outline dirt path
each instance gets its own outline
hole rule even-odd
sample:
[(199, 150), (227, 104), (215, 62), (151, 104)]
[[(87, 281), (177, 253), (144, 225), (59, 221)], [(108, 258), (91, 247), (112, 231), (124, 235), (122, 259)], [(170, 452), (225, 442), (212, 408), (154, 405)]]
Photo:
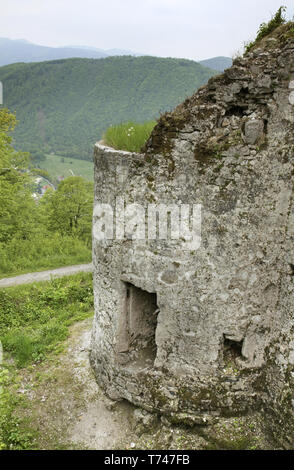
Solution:
[(20, 387), (17, 394), (22, 394), (25, 398), (26, 405), (18, 411), (21, 416), (28, 419), (32, 430), (38, 434), (34, 444), (37, 448), (46, 450), (57, 449), (80, 449), (103, 450), (119, 449), (123, 450), (140, 449), (163, 449), (170, 448), (174, 449), (191, 448), (202, 448), (204, 440), (194, 435), (186, 437), (183, 430), (167, 427), (154, 416), (149, 415), (125, 401), (119, 402), (114, 402), (109, 399), (98, 386), (89, 363), (89, 353), (92, 321), (92, 317), (71, 326), (69, 339), (65, 342), (63, 351), (58, 357), (54, 356), (44, 362), (20, 371)]
[(114, 402), (107, 398), (97, 384), (89, 363), (89, 354), (92, 318), (89, 318), (72, 326), (67, 340), (61, 353), (57, 356), (52, 356), (44, 362), (19, 371), (20, 387), (17, 393), (23, 395), (26, 403), (24, 408), (19, 409), (19, 415), (29, 420), (31, 428), (36, 434), (35, 447), (39, 449), (86, 449), (101, 450), (120, 449), (124, 450), (133, 449), (175, 449), (180, 450), (191, 449), (202, 450), (211, 444), (209, 434), (212, 438), (213, 449), (242, 449), (255, 448), (268, 449), (256, 425), (256, 417), (229, 418), (207, 429), (199, 428), (192, 429), (178, 427), (136, 408), (126, 401)]
[(67, 276), (81, 272), (91, 272), (93, 268), (91, 263), (89, 264), (84, 264), (72, 266), (64, 267), (56, 269), (39, 272), (23, 274), (15, 277), (7, 278), (0, 279), (0, 288), (8, 287), (13, 286), (24, 284), (29, 284), (35, 282), (43, 281), (47, 281), (51, 279), (51, 277), (60, 277)]
[(69, 428), (68, 440), (79, 447), (86, 446), (91, 449), (110, 449), (121, 447), (118, 443), (124, 443), (125, 447), (130, 447), (132, 440), (132, 424), (134, 407), (130, 404), (126, 402), (115, 403), (108, 399), (99, 388), (96, 382), (89, 363), (89, 351), (92, 321), (87, 320), (84, 324), (82, 332), (79, 325), (76, 332), (73, 330), (70, 342), (71, 345), (67, 352), (67, 360), (70, 366), (75, 363), (73, 371), (76, 380), (82, 385), (83, 391), (83, 397), (85, 405), (77, 420), (74, 421)]
[(44, 362), (20, 371), (20, 386), (18, 393), (25, 397), (27, 405), (19, 410), (20, 416), (29, 419), (32, 430), (37, 432), (35, 443), (37, 448), (45, 449), (83, 449), (106, 450), (116, 448), (130, 448), (133, 441), (133, 433), (132, 428), (134, 407), (126, 402), (113, 402), (106, 397), (97, 384), (89, 363), (89, 352), (92, 321), (91, 317), (72, 326), (68, 340), (64, 343), (64, 348), (60, 355), (50, 358)]

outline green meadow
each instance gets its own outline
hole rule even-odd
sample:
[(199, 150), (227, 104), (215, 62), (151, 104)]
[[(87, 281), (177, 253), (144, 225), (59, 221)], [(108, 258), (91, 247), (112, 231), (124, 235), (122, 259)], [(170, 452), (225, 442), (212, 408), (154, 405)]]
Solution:
[(40, 162), (39, 165), (41, 169), (45, 170), (55, 179), (62, 177), (66, 178), (72, 176), (80, 176), (84, 178), (89, 181), (93, 181), (93, 162), (73, 158), (65, 157), (60, 156), (51, 154), (46, 154), (46, 160)]

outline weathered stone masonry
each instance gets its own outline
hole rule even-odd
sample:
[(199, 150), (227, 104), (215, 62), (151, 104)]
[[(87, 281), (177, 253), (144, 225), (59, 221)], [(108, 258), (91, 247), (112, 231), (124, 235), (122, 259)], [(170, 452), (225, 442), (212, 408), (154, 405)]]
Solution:
[(117, 151), (97, 144), (95, 148), (95, 202), (115, 205), (116, 197), (123, 197), (126, 204), (202, 204), (202, 242), (198, 251), (185, 250), (185, 240), (132, 240), (130, 235), (124, 240), (93, 241), (95, 312), (92, 340), (91, 360), (98, 382), (112, 399), (125, 399), (148, 410), (168, 415), (171, 420), (205, 424), (219, 416), (242, 414), (260, 409), (278, 439), (290, 447), (294, 442), (294, 289), (294, 218), (293, 195), (294, 165), (294, 39), (285, 26), (244, 57), (235, 60), (233, 66), (220, 76), (210, 79), (209, 83), (172, 112), (163, 116), (153, 132), (142, 154)]

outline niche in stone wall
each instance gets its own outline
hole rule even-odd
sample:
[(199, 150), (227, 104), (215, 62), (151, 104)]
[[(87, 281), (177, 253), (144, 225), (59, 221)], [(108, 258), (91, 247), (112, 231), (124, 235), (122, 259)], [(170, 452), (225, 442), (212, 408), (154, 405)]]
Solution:
[(224, 335), (223, 352), (223, 358), (224, 366), (227, 367), (231, 367), (233, 368), (238, 366), (240, 360), (244, 360), (242, 353), (243, 346), (244, 340), (239, 341), (235, 341), (226, 337), (226, 335)]
[(121, 313), (122, 317), (119, 322), (118, 339), (117, 343), (120, 362), (139, 368), (153, 367), (156, 356), (157, 350), (155, 338), (157, 323), (157, 317), (159, 310), (157, 304), (157, 297), (155, 293), (150, 293), (139, 288), (129, 283), (124, 283), (125, 289), (125, 294), (124, 305)]

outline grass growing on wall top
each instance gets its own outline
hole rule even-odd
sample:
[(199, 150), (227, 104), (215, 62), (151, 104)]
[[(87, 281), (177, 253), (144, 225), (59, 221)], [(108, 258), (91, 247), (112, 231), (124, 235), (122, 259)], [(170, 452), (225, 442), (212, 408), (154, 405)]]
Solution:
[(156, 123), (155, 121), (151, 121), (141, 124), (135, 123), (130, 121), (125, 123), (109, 127), (103, 137), (103, 140), (105, 144), (118, 150), (123, 150), (133, 152), (139, 152), (148, 139)]

